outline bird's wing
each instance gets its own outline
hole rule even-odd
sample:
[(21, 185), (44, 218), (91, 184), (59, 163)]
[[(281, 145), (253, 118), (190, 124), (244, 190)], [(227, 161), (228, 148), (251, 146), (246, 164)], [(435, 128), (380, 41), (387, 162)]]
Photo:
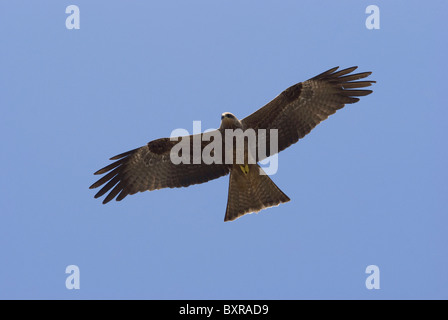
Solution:
[[(186, 187), (195, 184), (203, 183), (220, 177), (229, 173), (229, 167), (224, 164), (206, 164), (200, 159), (200, 163), (194, 164), (193, 159), (194, 145), (195, 137), (199, 137), (201, 152), (204, 147), (210, 143), (206, 138), (203, 142), (202, 136), (205, 134), (182, 137), (177, 141), (173, 141), (169, 138), (164, 138), (152, 141), (143, 147), (132, 150), (113, 157), (109, 160), (116, 160), (116, 161), (94, 173), (97, 175), (106, 174), (91, 186), (90, 189), (96, 188), (105, 184), (95, 196), (97, 198), (109, 192), (103, 202), (104, 204), (115, 198), (118, 202), (127, 196), (127, 195), (149, 190), (149, 191), (164, 188)], [(171, 161), (170, 155), (172, 147), (181, 142), (186, 138), (190, 139), (186, 142), (190, 144), (190, 162), (175, 164)]]
[[(270, 150), (270, 140), (269, 129), (278, 129), (278, 153), (296, 142), (307, 134), (318, 124), (346, 104), (350, 104), (359, 101), (358, 97), (370, 94), (373, 90), (355, 90), (361, 88), (368, 87), (375, 82), (370, 80), (356, 81), (368, 77), (372, 72), (350, 74), (358, 67), (353, 67), (338, 71), (337, 66), (308, 80), (291, 86), (263, 107), (242, 120), (244, 129), (253, 128), (258, 134), (258, 129), (266, 129), (266, 138), (264, 142), (267, 150), (266, 157), (273, 154)], [(259, 157), (258, 160), (263, 160), (265, 157)]]

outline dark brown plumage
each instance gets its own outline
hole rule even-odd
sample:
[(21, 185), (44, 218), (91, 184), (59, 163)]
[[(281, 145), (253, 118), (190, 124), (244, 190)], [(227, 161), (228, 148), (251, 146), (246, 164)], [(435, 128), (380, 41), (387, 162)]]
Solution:
[(224, 221), (232, 221), (247, 213), (255, 212), (290, 201), (289, 197), (281, 191), (269, 177), (268, 175), (263, 174), (259, 175), (259, 170), (263, 170), (256, 164), (250, 164), (248, 172), (246, 175), (236, 164), (232, 169), (230, 174), (228, 196), (226, 212)]
[[(128, 195), (143, 191), (170, 188), (184, 187), (209, 181), (231, 173), (229, 185), (229, 194), (225, 220), (233, 220), (249, 212), (254, 212), (289, 201), (288, 197), (276, 186), (268, 176), (259, 174), (258, 165), (254, 164), (247, 167), (248, 173), (237, 164), (206, 164), (201, 160), (196, 164), (172, 164), (170, 157), (171, 150), (178, 142), (166, 138), (162, 138), (150, 142), (143, 147), (126, 152), (111, 158), (115, 162), (95, 172), (96, 175), (106, 174), (89, 188), (95, 188), (104, 185), (94, 197), (98, 198), (108, 193), (103, 203), (107, 203), (115, 197), (118, 202)], [(353, 67), (338, 71), (335, 67), (306, 81), (291, 86), (263, 107), (240, 121), (230, 113), (223, 114), (221, 126), (218, 130), (222, 133), (224, 129), (230, 128), (253, 129), (258, 133), (258, 129), (266, 129), (267, 134), (264, 142), (267, 147), (266, 157), (257, 157), (257, 162), (271, 155), (269, 129), (278, 129), (278, 153), (296, 142), (307, 134), (318, 124), (346, 105), (359, 101), (358, 97), (370, 94), (371, 90), (361, 89), (369, 86), (376, 81), (369, 80), (357, 81), (369, 76), (371, 72), (351, 74), (358, 67)], [(190, 135), (190, 157), (193, 158), (193, 144), (194, 138)], [(201, 151), (211, 142), (201, 140)]]
[[(369, 86), (376, 81), (355, 81), (369, 76), (372, 72), (366, 72), (348, 75), (350, 73), (354, 71), (358, 67), (353, 67), (335, 72), (339, 67), (335, 67), (308, 80), (294, 85), (288, 88), (266, 105), (241, 121), (245, 128), (262, 129), (278, 129), (278, 152), (282, 151), (302, 138), (310, 132), (315, 126), (342, 107), (346, 104), (351, 104), (359, 101), (359, 96), (364, 96), (372, 93), (372, 90), (352, 90)], [(269, 136), (268, 134), (266, 143), (268, 151), (267, 156), (269, 156)]]
[[(206, 182), (223, 176), (229, 173), (229, 167), (223, 164), (206, 165), (202, 162), (199, 164), (172, 164), (170, 157), (170, 152), (172, 147), (182, 140), (172, 141), (168, 138), (163, 138), (149, 142), (146, 146), (126, 152), (111, 158), (110, 160), (118, 160), (113, 163), (101, 169), (93, 174), (97, 175), (109, 172), (89, 188), (96, 188), (108, 182), (94, 197), (97, 198), (110, 191), (102, 203), (105, 204), (117, 196), (117, 202), (129, 195), (144, 191), (150, 191), (165, 188), (186, 187), (195, 184)], [(191, 159), (193, 159), (193, 138), (190, 138), (190, 145)], [(202, 147), (208, 144), (208, 141), (203, 141)]]

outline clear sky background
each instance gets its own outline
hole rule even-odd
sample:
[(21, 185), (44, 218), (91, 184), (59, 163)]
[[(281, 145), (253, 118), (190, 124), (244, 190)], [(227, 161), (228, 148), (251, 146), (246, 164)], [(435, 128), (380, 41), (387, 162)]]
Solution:
[[(4, 1), (0, 1), (0, 107), (1, 166), (0, 289), (1, 299), (104, 299), (448, 299), (447, 252), (448, 176), (446, 72), (448, 2), (444, 1)], [(291, 198), (291, 202), (224, 224), (229, 176), (197, 186), (140, 193), (103, 206), (88, 187), (97, 179), (92, 172), (110, 163), (110, 156), (141, 146), (154, 139), (168, 136), (176, 128), (192, 129), (193, 120), (202, 120), (202, 130), (219, 127), (221, 113), (228, 110), (241, 119), (266, 104), (284, 89), (335, 66), (347, 67), (358, 65), (360, 71), (373, 71), (374, 93), (339, 111), (313, 130), (309, 135), (279, 155), (279, 171), (270, 178)], [(73, 4), (80, 6), (80, 30), (66, 30), (66, 6)], [(68, 290), (65, 286), (67, 265), (77, 265), (80, 270), (80, 290)], [(380, 290), (368, 290), (365, 285), (367, 265), (377, 265), (380, 270)], [(366, 6), (373, 4), (380, 8), (380, 30), (366, 29)]]

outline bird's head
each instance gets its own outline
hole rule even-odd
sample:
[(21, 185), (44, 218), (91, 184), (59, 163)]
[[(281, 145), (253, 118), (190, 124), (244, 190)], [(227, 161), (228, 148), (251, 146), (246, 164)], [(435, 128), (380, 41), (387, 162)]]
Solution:
[(220, 129), (231, 129), (242, 128), (242, 124), (241, 123), (233, 114), (229, 112), (224, 112), (226, 113), (222, 113), (221, 118), (221, 124)]

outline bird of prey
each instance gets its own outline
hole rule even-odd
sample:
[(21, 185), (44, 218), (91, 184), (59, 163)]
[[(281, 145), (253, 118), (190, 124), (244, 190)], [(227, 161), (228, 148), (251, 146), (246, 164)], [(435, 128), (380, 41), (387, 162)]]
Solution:
[[(169, 154), (175, 146), (185, 140), (192, 144), (189, 152), (193, 153), (193, 141), (200, 141), (199, 147), (202, 151), (210, 142), (202, 136), (207, 133), (182, 137), (178, 139), (163, 138), (152, 141), (141, 147), (110, 158), (114, 162), (94, 173), (96, 175), (106, 174), (90, 186), (91, 189), (104, 185), (94, 197), (98, 198), (109, 192), (103, 202), (104, 204), (115, 198), (119, 201), (132, 194), (164, 188), (185, 187), (206, 182), (230, 174), (227, 205), (224, 221), (231, 221), (244, 215), (284, 203), (290, 200), (263, 171), (257, 162), (285, 149), (305, 136), (318, 124), (346, 105), (360, 101), (358, 97), (369, 95), (373, 90), (360, 89), (369, 86), (376, 81), (368, 80), (360, 80), (369, 76), (372, 72), (353, 73), (358, 67), (353, 67), (341, 70), (335, 67), (303, 82), (298, 83), (286, 89), (266, 105), (242, 120), (237, 119), (232, 113), (226, 112), (221, 115), (221, 124), (217, 132), (224, 136), (224, 130), (228, 129), (255, 130), (264, 129), (268, 130), (263, 139), (267, 146), (265, 156), (255, 155), (256, 160), (249, 163), (247, 146), (244, 147), (244, 163), (237, 163), (234, 156), (231, 162), (219, 161), (207, 163), (202, 160), (191, 163), (173, 163)], [(276, 129), (277, 150), (270, 150), (271, 129)]]

